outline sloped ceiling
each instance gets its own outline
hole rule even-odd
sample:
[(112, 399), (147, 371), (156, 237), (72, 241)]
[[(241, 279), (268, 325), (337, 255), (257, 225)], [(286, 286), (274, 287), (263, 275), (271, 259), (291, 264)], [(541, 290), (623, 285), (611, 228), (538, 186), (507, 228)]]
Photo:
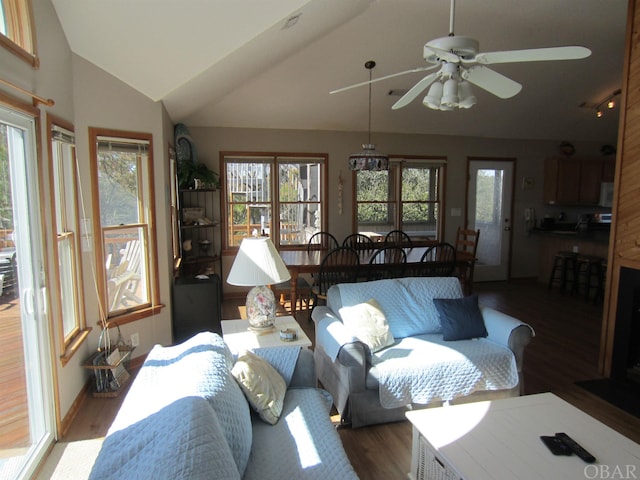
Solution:
[[(426, 42), (449, 33), (449, 0), (172, 0), (82, 0), (52, 0), (72, 51), (125, 82), (153, 100), (163, 102), (173, 121), (193, 126), (216, 126), (351, 131), (366, 131), (368, 124), (368, 88), (364, 87), (329, 96), (330, 90), (369, 79), (363, 63), (375, 59), (374, 78), (425, 65), (421, 52)], [(390, 107), (399, 98), (388, 94), (391, 89), (407, 90), (426, 74), (414, 73), (377, 83), (373, 87), (373, 132), (414, 133), (531, 139), (597, 140), (615, 143), (619, 108), (597, 119), (593, 108), (582, 108), (581, 103), (598, 104), (621, 86), (626, 25), (627, 3), (621, 0), (493, 0), (489, 2), (457, 0), (455, 16), (455, 33), (476, 38), (483, 52), (579, 44), (592, 49), (592, 55), (584, 60), (495, 65), (493, 69), (523, 84), (523, 90), (514, 98), (503, 100), (474, 87), (478, 102), (472, 109), (449, 112), (431, 111), (418, 100), (394, 112)], [(286, 27), (292, 17), (298, 17), (292, 26)]]

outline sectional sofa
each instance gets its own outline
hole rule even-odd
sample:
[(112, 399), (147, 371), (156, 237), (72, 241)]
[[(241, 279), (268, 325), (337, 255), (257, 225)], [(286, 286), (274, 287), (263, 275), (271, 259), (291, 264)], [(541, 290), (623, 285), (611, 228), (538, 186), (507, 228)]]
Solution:
[(289, 347), (244, 353), (235, 359), (219, 335), (205, 331), (174, 347), (154, 346), (136, 377), (105, 439), (90, 476), (92, 480), (117, 478), (154, 479), (206, 479), (357, 479), (356, 475), (343, 449), (341, 441), (330, 419), (331, 397), (326, 391), (316, 388), (313, 356), (309, 350)]

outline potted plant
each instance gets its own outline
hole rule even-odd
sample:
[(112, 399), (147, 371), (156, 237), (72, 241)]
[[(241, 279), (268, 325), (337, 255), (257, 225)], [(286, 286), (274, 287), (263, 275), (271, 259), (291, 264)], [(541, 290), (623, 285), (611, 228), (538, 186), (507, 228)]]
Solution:
[[(205, 188), (211, 188), (216, 189), (219, 185), (219, 174), (211, 170), (203, 163), (197, 163), (190, 161), (186, 161), (179, 164), (177, 173), (178, 179), (178, 184), (180, 189)], [(200, 181), (200, 185), (196, 185), (195, 179)]]

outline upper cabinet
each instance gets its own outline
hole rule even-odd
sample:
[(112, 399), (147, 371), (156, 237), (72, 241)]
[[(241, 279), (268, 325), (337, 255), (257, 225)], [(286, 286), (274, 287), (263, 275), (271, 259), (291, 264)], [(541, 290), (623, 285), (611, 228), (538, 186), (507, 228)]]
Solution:
[(612, 181), (615, 167), (615, 156), (609, 156), (595, 159), (586, 159), (559, 157), (545, 159), (544, 203), (554, 205), (589, 205), (594, 206), (598, 205), (600, 198), (600, 189), (602, 182)]

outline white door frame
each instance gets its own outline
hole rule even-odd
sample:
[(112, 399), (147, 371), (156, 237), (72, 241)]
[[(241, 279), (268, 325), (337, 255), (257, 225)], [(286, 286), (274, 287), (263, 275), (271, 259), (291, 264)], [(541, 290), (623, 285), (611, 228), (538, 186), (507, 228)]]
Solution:
[(20, 313), (22, 323), (27, 404), (31, 442), (25, 450), (8, 459), (0, 459), (0, 477), (8, 475), (12, 478), (32, 478), (34, 474), (55, 440), (55, 415), (53, 393), (52, 357), (50, 353), (50, 332), (46, 312), (46, 291), (44, 287), (44, 261), (42, 225), (40, 213), (39, 179), (36, 141), (37, 123), (33, 117), (6, 106), (0, 105), (0, 121), (8, 126), (8, 160), (11, 166), (9, 175), (11, 183), (17, 265), (17, 287), (19, 291)]
[[(475, 186), (471, 181), (471, 172), (473, 168), (501, 169), (505, 172), (503, 194), (503, 206), (501, 222), (502, 240), (503, 249), (499, 265), (491, 266), (484, 265), (480, 262), (476, 262), (474, 273), (474, 281), (496, 281), (509, 280), (511, 276), (511, 264), (513, 229), (513, 213), (514, 207), (515, 185), (516, 158), (484, 157), (467, 157), (466, 176), (465, 228), (475, 229)], [(490, 240), (486, 235), (483, 239), (482, 228), (480, 228), (479, 246), (484, 241)]]

